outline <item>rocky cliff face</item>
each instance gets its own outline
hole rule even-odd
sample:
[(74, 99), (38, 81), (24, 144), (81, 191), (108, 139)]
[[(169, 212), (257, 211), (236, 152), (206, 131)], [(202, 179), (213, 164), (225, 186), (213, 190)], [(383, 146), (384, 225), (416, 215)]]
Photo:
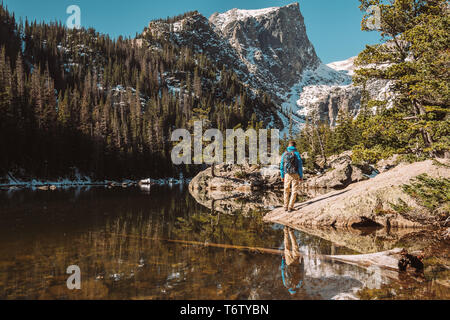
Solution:
[[(354, 85), (351, 81), (357, 67), (354, 64), (356, 57), (352, 57), (347, 60), (331, 63), (326, 66), (320, 66), (323, 68), (328, 68), (332, 69), (340, 74), (342, 78), (336, 77), (336, 74), (331, 74), (335, 77), (333, 81), (315, 83), (306, 85), (299, 90), (296, 102), (296, 112), (300, 117), (305, 118), (315, 113), (320, 121), (328, 122), (331, 126), (335, 126), (338, 116), (339, 110), (344, 110), (354, 117), (359, 113), (362, 94), (362, 88)], [(377, 80), (368, 83), (366, 89), (370, 99), (375, 100), (387, 100), (390, 107), (393, 95), (391, 89), (392, 81), (384, 80)]]
[(317, 67), (320, 63), (313, 46), (309, 40), (307, 35), (303, 17), (300, 11), (298, 3), (294, 3), (283, 7), (277, 7), (258, 10), (242, 10), (234, 9), (221, 14), (217, 13), (213, 14), (209, 20), (217, 33), (227, 40), (237, 53), (240, 59), (247, 67), (258, 87), (271, 92), (275, 97), (278, 90), (286, 90), (296, 83), (306, 69)]
[(360, 109), (361, 93), (361, 89), (350, 85), (339, 86), (331, 85), (315, 85), (304, 87), (297, 104), (300, 108), (297, 113), (302, 117), (306, 118), (316, 112), (318, 120), (328, 122), (331, 126), (335, 126), (338, 118), (338, 114), (340, 110), (344, 110), (353, 116), (357, 115)]
[(247, 67), (240, 59), (236, 51), (228, 42), (228, 41), (214, 31), (213, 27), (205, 17), (197, 13), (173, 23), (166, 23), (158, 21), (150, 23), (147, 32), (150, 32), (153, 36), (166, 38), (176, 45), (191, 48), (194, 52), (205, 53), (211, 60), (216, 62), (220, 65), (224, 65), (226, 68), (234, 70), (238, 74), (242, 75), (241, 80), (248, 81), (248, 75), (249, 71)]

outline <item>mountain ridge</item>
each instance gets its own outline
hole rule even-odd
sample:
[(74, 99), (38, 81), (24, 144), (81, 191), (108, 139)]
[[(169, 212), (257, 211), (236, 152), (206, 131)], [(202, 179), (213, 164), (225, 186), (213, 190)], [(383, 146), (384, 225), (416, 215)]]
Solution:
[[(219, 64), (231, 69), (236, 73), (241, 81), (256, 95), (268, 94), (277, 107), (266, 124), (279, 127), (284, 135), (288, 133), (288, 128), (293, 126), (293, 131), (298, 131), (307, 116), (307, 110), (312, 108), (298, 104), (303, 88), (309, 86), (348, 86), (351, 82), (351, 75), (332, 68), (322, 63), (307, 35), (306, 27), (299, 3), (295, 2), (285, 6), (250, 10), (234, 8), (223, 13), (214, 13), (208, 19), (198, 12), (194, 12), (190, 15), (164, 23), (158, 20), (150, 22), (143, 34), (150, 34), (167, 38), (178, 45), (191, 47), (195, 52), (204, 53)], [(331, 118), (321, 117), (332, 125), (336, 122), (337, 111), (333, 110)]]

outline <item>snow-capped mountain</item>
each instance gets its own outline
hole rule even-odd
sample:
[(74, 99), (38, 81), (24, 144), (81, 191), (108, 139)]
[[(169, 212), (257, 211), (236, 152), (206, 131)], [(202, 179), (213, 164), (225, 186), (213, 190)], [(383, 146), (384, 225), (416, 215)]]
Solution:
[(358, 112), (360, 107), (361, 90), (352, 85), (352, 78), (355, 69), (354, 65), (355, 57), (326, 65), (322, 63), (316, 54), (313, 44), (309, 40), (299, 4), (295, 3), (280, 7), (274, 7), (256, 10), (233, 9), (223, 13), (215, 13), (208, 19), (197, 13), (171, 23), (156, 21), (150, 23), (146, 32), (169, 39), (180, 46), (188, 46), (197, 52), (204, 53), (217, 63), (233, 70), (255, 95), (267, 93), (275, 103), (278, 109), (272, 112), (272, 117), (266, 124), (278, 127), (285, 126), (282, 132), (286, 134), (292, 119), (294, 132), (314, 110), (321, 120), (329, 122), (333, 127), (336, 123), (338, 112), (342, 107), (355, 116)]
[(286, 91), (300, 79), (303, 72), (309, 68), (316, 68), (320, 63), (313, 46), (307, 36), (304, 20), (297, 2), (283, 7), (276, 7), (258, 10), (242, 10), (234, 9), (224, 13), (214, 13), (209, 20), (217, 33), (227, 40), (237, 53), (241, 61), (246, 65), (253, 80), (252, 84), (256, 84), (257, 88), (267, 91), (274, 97)]

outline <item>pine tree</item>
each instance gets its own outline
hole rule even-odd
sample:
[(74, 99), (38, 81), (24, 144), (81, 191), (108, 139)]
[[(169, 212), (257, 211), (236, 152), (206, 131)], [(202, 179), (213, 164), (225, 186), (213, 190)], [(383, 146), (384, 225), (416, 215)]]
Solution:
[[(450, 149), (450, 125), (449, 121), (450, 95), (448, 60), (450, 61), (448, 27), (450, 20), (448, 2), (444, 0), (417, 1), (413, 0), (398, 0), (385, 4), (380, 0), (360, 0), (362, 10), (366, 10), (373, 4), (380, 8), (381, 20), (380, 32), (384, 43), (370, 46), (360, 53), (356, 63), (364, 68), (356, 71), (355, 82), (364, 86), (370, 81), (378, 79), (388, 79), (394, 82), (393, 107), (387, 107), (385, 101), (366, 101), (366, 108), (379, 107), (375, 119), (369, 116), (360, 126), (367, 132), (373, 132), (357, 147), (362, 158), (366, 154), (371, 154), (375, 160), (396, 153), (414, 154), (418, 157), (439, 155)], [(368, 13), (363, 20), (363, 30), (370, 31), (365, 23), (373, 17)], [(386, 68), (366, 67), (369, 65), (378, 66), (383, 64)]]
[(65, 91), (63, 99), (60, 93), (59, 97), (58, 100), (59, 100), (58, 109), (58, 115), (57, 113), (58, 122), (65, 128), (70, 120), (71, 115), (70, 115), (68, 91)]

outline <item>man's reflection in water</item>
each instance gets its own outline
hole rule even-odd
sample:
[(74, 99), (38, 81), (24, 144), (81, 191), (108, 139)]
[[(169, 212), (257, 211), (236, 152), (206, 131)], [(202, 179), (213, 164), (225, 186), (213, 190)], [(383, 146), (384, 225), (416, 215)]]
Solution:
[(288, 290), (291, 295), (295, 294), (302, 285), (305, 271), (304, 270), (304, 261), (303, 257), (300, 253), (297, 241), (294, 234), (294, 229), (285, 226), (284, 231), (284, 255), (282, 259), (281, 269), (283, 284)]

